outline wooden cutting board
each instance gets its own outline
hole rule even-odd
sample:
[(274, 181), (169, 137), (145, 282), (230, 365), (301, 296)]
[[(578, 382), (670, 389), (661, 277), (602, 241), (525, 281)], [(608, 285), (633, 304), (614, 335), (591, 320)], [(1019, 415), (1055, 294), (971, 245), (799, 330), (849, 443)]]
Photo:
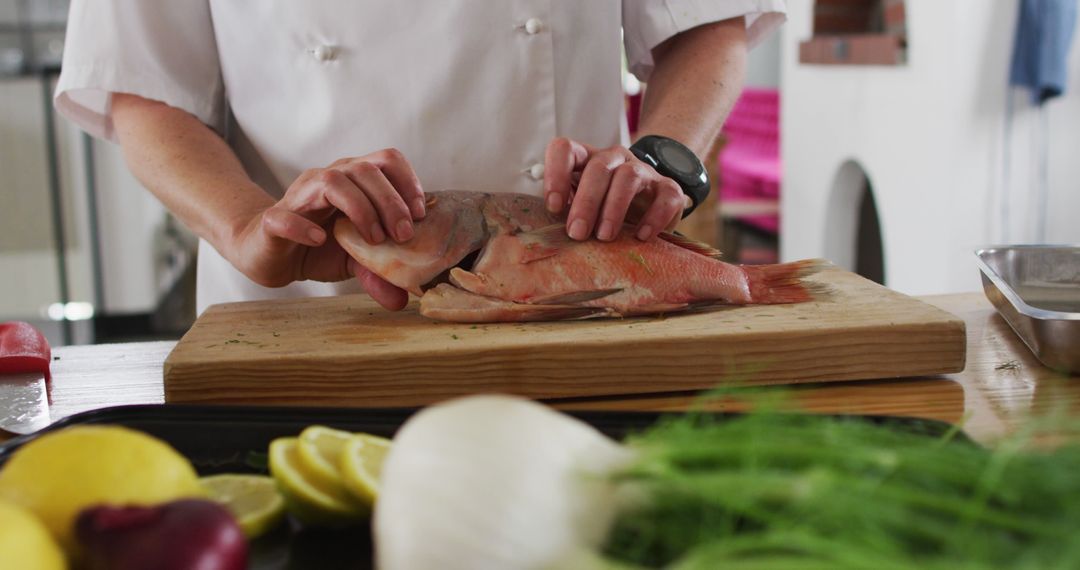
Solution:
[(418, 315), (415, 302), (403, 312), (387, 312), (363, 295), (221, 304), (208, 308), (170, 354), (164, 365), (165, 398), (169, 402), (296, 404), (344, 406), (414, 406), (474, 392), (505, 392), (543, 399), (708, 389), (721, 384), (775, 384), (903, 377), (958, 372), (964, 368), (966, 346), (964, 321), (946, 312), (847, 272), (832, 267), (810, 278), (830, 285), (833, 293), (824, 301), (792, 305), (718, 307), (662, 317), (542, 323), (475, 325), (434, 322)]

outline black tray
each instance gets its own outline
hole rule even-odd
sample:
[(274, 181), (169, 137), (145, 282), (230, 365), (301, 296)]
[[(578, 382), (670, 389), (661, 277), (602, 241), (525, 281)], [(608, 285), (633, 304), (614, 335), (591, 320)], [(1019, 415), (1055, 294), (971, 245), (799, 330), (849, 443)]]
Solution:
[[(43, 434), (70, 426), (86, 424), (115, 424), (139, 430), (166, 441), (191, 461), (201, 476), (219, 473), (267, 473), (261, 461), (271, 441), (277, 437), (298, 435), (308, 425), (317, 424), (349, 431), (364, 432), (390, 438), (417, 409), (413, 408), (382, 408), (372, 409), (301, 407), (173, 405), (122, 406), (89, 411), (65, 418), (38, 432), (11, 440), (0, 446), (0, 467), (19, 446)], [(370, 529), (365, 527), (336, 531), (303, 528), (291, 523), (253, 542), (249, 567), (256, 570), (287, 569), (364, 569), (373, 567)], [(643, 430), (668, 413), (638, 412), (598, 412), (580, 411), (568, 413), (587, 422), (610, 437), (621, 439), (629, 433)], [(944, 435), (953, 427), (941, 421), (881, 416), (843, 416), (881, 423), (932, 436)], [(733, 417), (738, 414), (717, 412), (709, 415), (720, 418)]]

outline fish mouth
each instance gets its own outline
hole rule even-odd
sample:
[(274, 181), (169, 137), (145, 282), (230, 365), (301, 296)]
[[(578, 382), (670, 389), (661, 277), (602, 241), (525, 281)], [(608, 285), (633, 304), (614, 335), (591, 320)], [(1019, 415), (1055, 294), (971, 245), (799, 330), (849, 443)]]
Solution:
[(472, 270), (484, 247), (479, 247), (467, 254), (458, 262), (437, 275), (426, 283), (420, 285), (421, 291), (426, 291), (435, 287), (443, 283), (450, 283), (450, 272), (455, 268), (460, 268), (468, 271)]
[(424, 292), (443, 283), (450, 283), (450, 272), (457, 267), (467, 271), (472, 270), (478, 259), (482, 256), (493, 233), (487, 214), (491, 201), (491, 194), (484, 193), (479, 204), (479, 209), (484, 214), (480, 217), (481, 229), (481, 237), (475, 247), (464, 256), (456, 263), (448, 267), (426, 283), (420, 285), (420, 290)]

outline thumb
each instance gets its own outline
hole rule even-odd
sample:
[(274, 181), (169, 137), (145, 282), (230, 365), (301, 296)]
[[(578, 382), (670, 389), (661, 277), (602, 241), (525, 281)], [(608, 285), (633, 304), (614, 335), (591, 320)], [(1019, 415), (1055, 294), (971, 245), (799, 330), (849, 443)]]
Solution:
[(383, 279), (358, 263), (354, 260), (349, 260), (349, 268), (362, 287), (375, 301), (388, 310), (395, 311), (403, 309), (408, 304), (408, 293), (404, 290)]

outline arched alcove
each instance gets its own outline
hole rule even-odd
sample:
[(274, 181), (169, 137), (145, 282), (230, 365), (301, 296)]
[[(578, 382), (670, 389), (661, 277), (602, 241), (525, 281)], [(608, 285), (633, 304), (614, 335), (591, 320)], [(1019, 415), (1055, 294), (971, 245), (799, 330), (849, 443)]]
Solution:
[(838, 265), (884, 285), (885, 280), (883, 239), (871, 179), (860, 163), (855, 160), (847, 160), (838, 169), (828, 198), (824, 242), (825, 257)]

